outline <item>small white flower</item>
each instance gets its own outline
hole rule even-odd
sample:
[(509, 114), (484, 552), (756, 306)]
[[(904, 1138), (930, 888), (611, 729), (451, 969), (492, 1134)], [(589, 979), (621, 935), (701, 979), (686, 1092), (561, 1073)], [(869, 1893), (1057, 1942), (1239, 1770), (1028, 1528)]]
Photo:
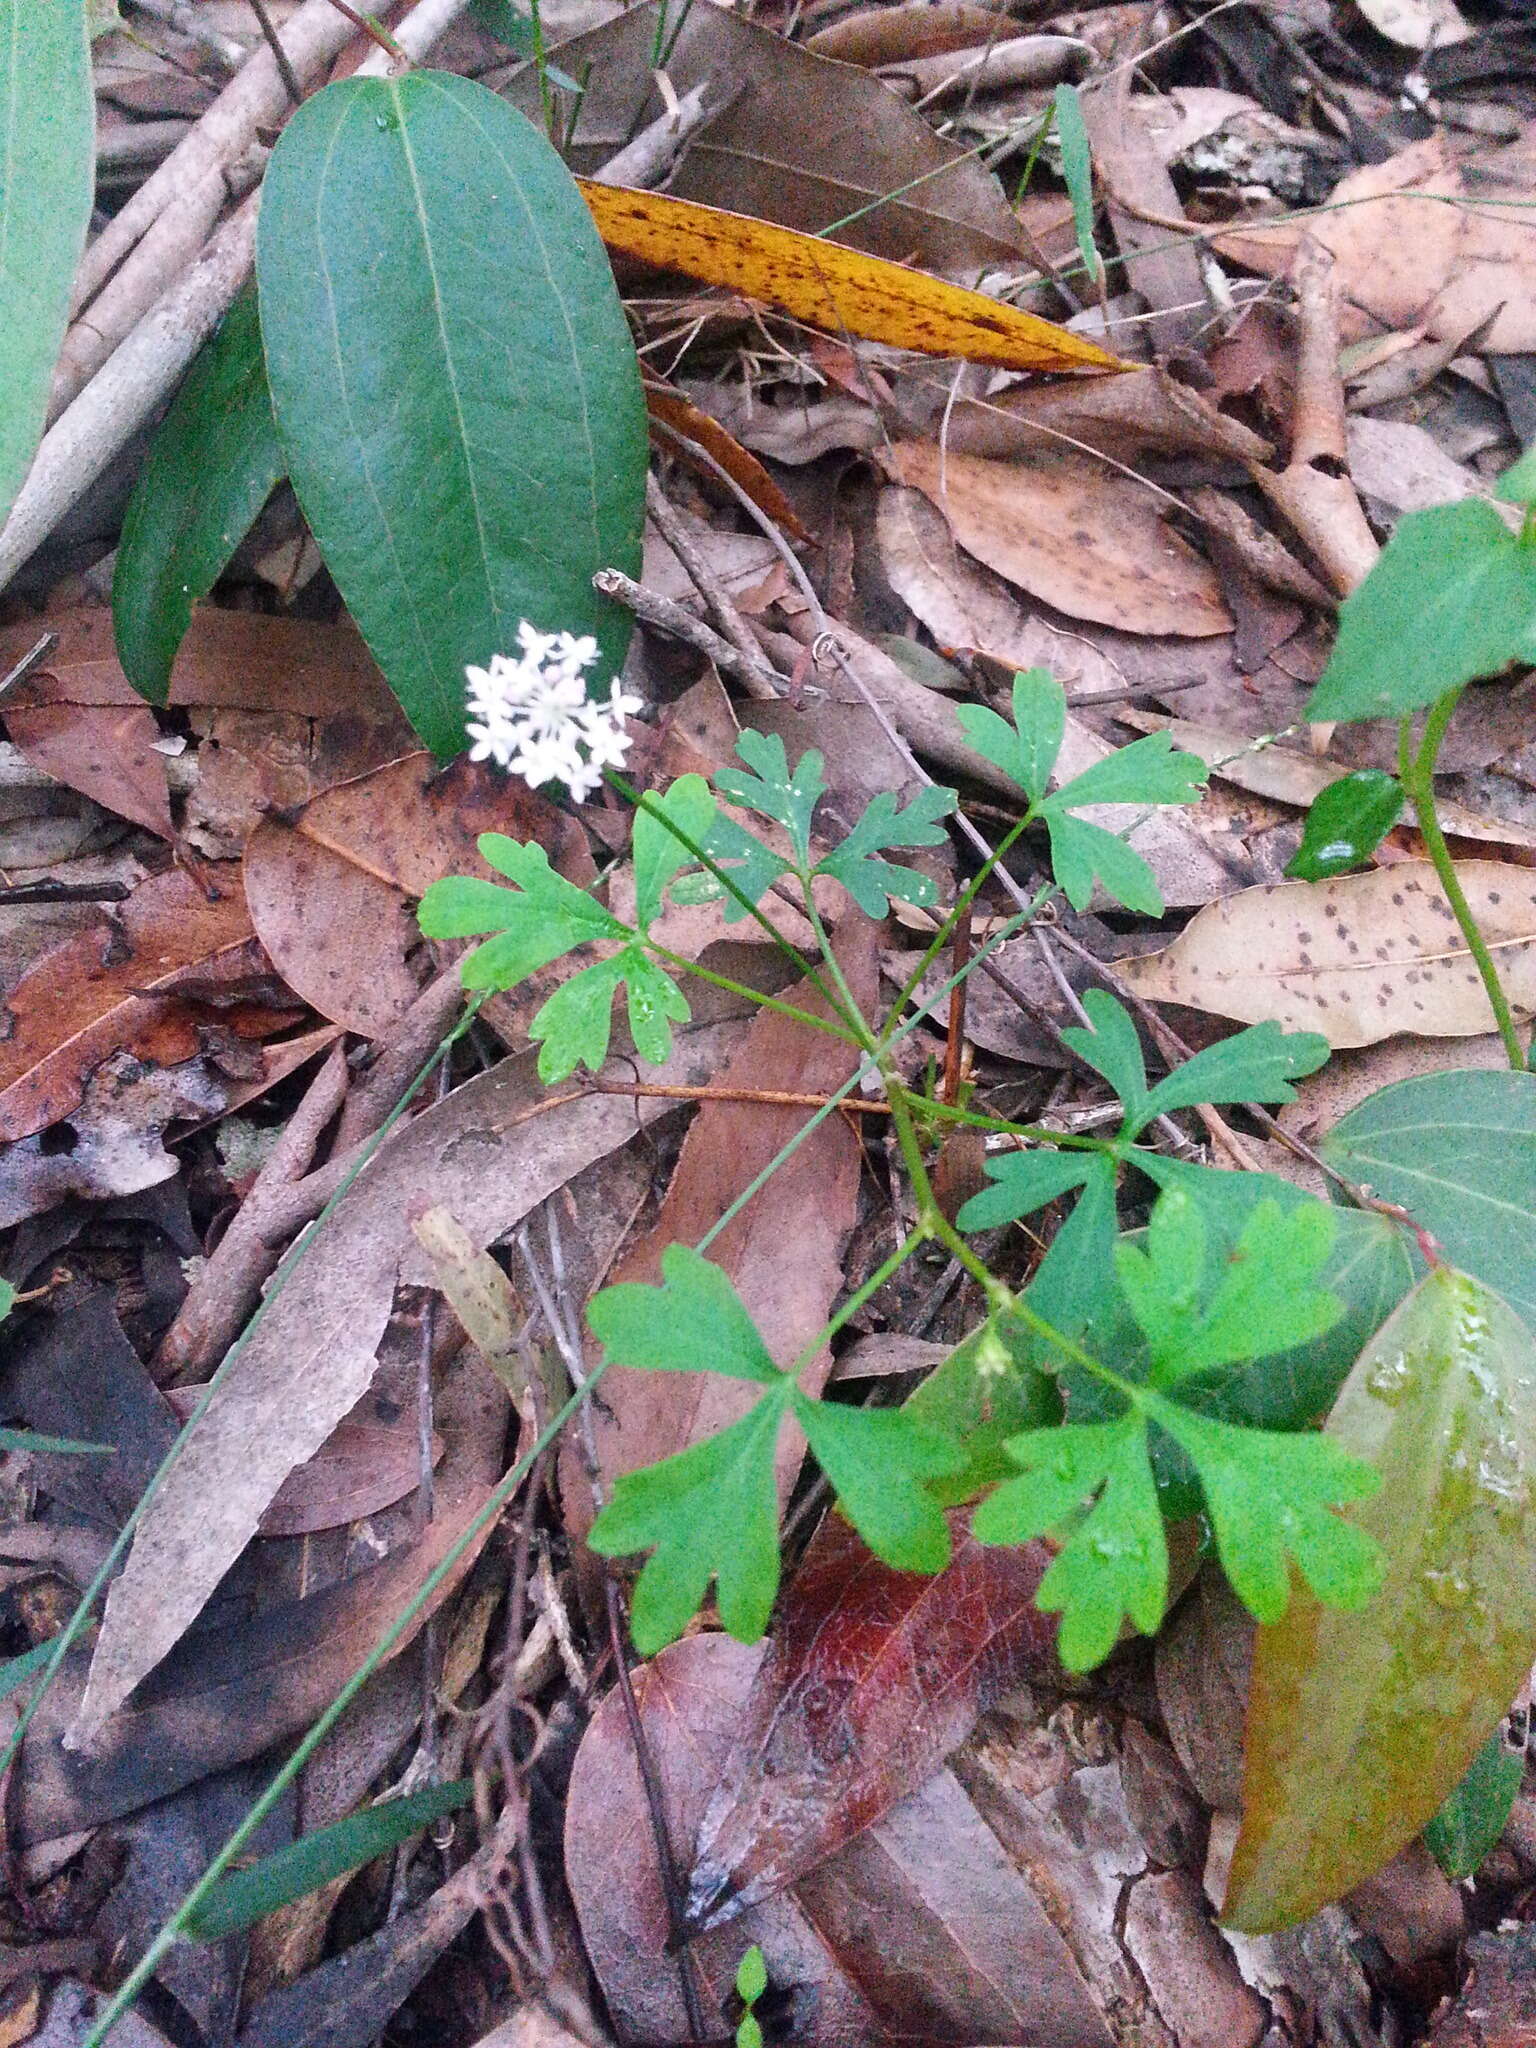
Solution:
[(560, 781), (579, 802), (600, 788), (605, 767), (621, 765), (631, 743), (623, 721), (643, 709), (643, 700), (627, 693), (615, 681), (606, 704), (589, 702), (585, 674), (598, 657), (596, 640), (567, 633), (544, 634), (525, 621), (516, 629), (520, 655), (494, 654), (486, 667), (467, 666), (467, 730), (471, 760), (491, 760), (537, 787)]

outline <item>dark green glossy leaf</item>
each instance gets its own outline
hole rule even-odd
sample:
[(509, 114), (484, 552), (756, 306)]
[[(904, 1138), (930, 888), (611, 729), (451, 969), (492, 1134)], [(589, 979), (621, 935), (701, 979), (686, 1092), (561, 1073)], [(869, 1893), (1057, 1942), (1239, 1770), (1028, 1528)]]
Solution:
[(1402, 814), (1404, 795), (1398, 779), (1382, 770), (1367, 769), (1346, 774), (1326, 786), (1313, 801), (1306, 818), (1301, 846), (1283, 871), (1290, 878), (1319, 882), (1364, 864)]
[(1309, 721), (1350, 720), (1402, 715), (1428, 704), (1457, 684), (1498, 673), (1514, 660), (1536, 658), (1536, 550), (1521, 544), (1492, 505), (1476, 497), (1404, 516), (1366, 580), (1344, 601), (1333, 656), (1304, 710)]
[(1498, 1295), (1465, 1274), (1438, 1267), (1414, 1290), (1362, 1353), (1329, 1420), (1328, 1439), (1376, 1468), (1382, 1489), (1348, 1510), (1350, 1521), (1382, 1544), (1387, 1575), (1374, 1601), (1361, 1612), (1338, 1615), (1299, 1591), (1282, 1621), (1258, 1636), (1247, 1723), (1243, 1824), (1232, 1867), (1224, 1917), (1235, 1927), (1260, 1933), (1300, 1921), (1375, 1872), (1429, 1821), (1463, 1776), (1529, 1670), (1536, 1647), (1536, 1582), (1529, 1565), (1536, 1538), (1536, 1346), (1522, 1321)]
[(94, 111), (86, 12), (81, 0), (0, 0), (0, 340), (0, 524), (5, 518), (33, 460), (43, 426), (54, 367), (65, 331), (70, 293), (91, 210), (95, 159)]
[(1527, 1320), (1536, 1324), (1536, 1074), (1495, 1070), (1451, 1070), (1406, 1080), (1378, 1091), (1341, 1119), (1321, 1145), (1323, 1156), (1351, 1180), (1368, 1185), (1377, 1196), (1401, 1206), (1443, 1246), (1450, 1261), (1504, 1295)]
[(1508, 1747), (1500, 1733), (1493, 1734), (1483, 1746), (1462, 1781), (1423, 1831), (1425, 1844), (1453, 1881), (1472, 1876), (1496, 1845), (1509, 1818), (1524, 1777), (1524, 1757)]
[(113, 574), (112, 599), (117, 655), (130, 682), (152, 703), (166, 703), (172, 666), (194, 608), (210, 591), (283, 473), (267, 380), (254, 290), (242, 294), (197, 358), (156, 434), (127, 508)]
[(474, 1795), (473, 1779), (465, 1778), (378, 1803), (299, 1840), (244, 1869), (225, 1874), (188, 1918), (186, 1931), (194, 1941), (211, 1941), (238, 1931), (282, 1907), (388, 1852), (434, 1821), (470, 1803)]
[(394, 80), (352, 78), (328, 86), (300, 106), (280, 137), (264, 184), (257, 257), (262, 319), (277, 427), (294, 487), (341, 592), (417, 732), (442, 757), (463, 747), (464, 666), (514, 648), (517, 623), (597, 637), (600, 689), (620, 665), (631, 629), (629, 613), (591, 589), (592, 573), (608, 564), (638, 575), (648, 441), (638, 364), (604, 250), (575, 183), (538, 129), (484, 86), (446, 73), (419, 71)]

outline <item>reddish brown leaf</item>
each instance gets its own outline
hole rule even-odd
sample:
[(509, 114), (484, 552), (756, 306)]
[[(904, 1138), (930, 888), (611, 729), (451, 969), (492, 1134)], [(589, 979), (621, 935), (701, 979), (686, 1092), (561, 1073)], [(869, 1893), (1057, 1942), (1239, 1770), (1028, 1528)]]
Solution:
[(808, 541), (812, 537), (787, 497), (758, 459), (739, 444), (719, 422), (680, 393), (648, 381), (645, 386), (646, 405), (653, 419), (673, 429), (678, 439), (677, 454), (712, 480), (713, 471), (693, 455), (691, 445), (700, 449), (731, 476), (771, 521), (794, 539)]
[[(7, 1000), (5, 1037), (0, 1044), (0, 1140), (13, 1141), (46, 1128), (78, 1106), (90, 1071), (117, 1050), (163, 1067), (188, 1059), (199, 1050), (199, 1025), (210, 1017), (193, 1002), (165, 992), (194, 968), (204, 989), (217, 978), (227, 1003), (237, 998), (255, 961), (244, 950), (251, 938), (251, 925), (237, 871), (205, 871), (208, 891), (183, 870), (172, 870), (143, 882), (116, 915), (49, 952), (19, 982)], [(238, 1018), (224, 1010), (221, 1021), (238, 1029)]]
[[(583, 1738), (571, 1780), (565, 1820), (565, 1867), (589, 1956), (624, 2038), (636, 2044), (674, 2044), (690, 2037), (675, 1961), (667, 1957), (668, 1921), (646, 1799), (621, 1696), (614, 1688), (600, 1704)], [(675, 1862), (682, 1863), (750, 1690), (762, 1652), (717, 1634), (675, 1642), (632, 1676), (643, 1731)], [(724, 2034), (722, 2004), (741, 1956), (753, 1942), (762, 1947), (773, 1983), (796, 1986), (802, 1998), (796, 2018), (816, 2016), (816, 2032), (796, 2039), (853, 2042), (877, 2048), (890, 2038), (792, 1899), (778, 1899), (689, 1945), (710, 2033)]]
[(1019, 1548), (987, 1548), (969, 1538), (961, 1515), (951, 1516), (956, 1548), (950, 1566), (935, 1577), (898, 1573), (876, 1559), (840, 1516), (827, 1517), (784, 1599), (778, 1630), (701, 1826), (689, 1883), (689, 1914), (700, 1925), (711, 1926), (778, 1893), (886, 1813), (937, 1768), (1002, 1693), (1031, 1674), (1055, 1669), (1056, 1622), (1038, 1612), (1033, 1600), (1051, 1552), (1040, 1542)]
[(111, 812), (131, 820), (169, 840), (173, 837), (165, 756), (155, 748), (161, 732), (152, 712), (144, 703), (120, 706), (89, 706), (60, 703), (7, 708), (7, 733), (24, 756), (54, 779), (85, 794)]
[(484, 874), (475, 841), (488, 830), (546, 844), (570, 879), (585, 883), (593, 871), (575, 827), (527, 787), (462, 758), (440, 770), (430, 754), (419, 750), (320, 793), (291, 821), (268, 820), (254, 831), (246, 847), (246, 885), (253, 923), (287, 980), (321, 1015), (371, 1036), (384, 1032), (417, 994), (418, 982), (406, 959), (419, 939), (410, 905), (432, 881), (452, 873)]
[[(714, 1241), (708, 1255), (730, 1275), (775, 1359), (785, 1367), (819, 1331), (843, 1283), (841, 1253), (854, 1222), (860, 1163), (859, 1142), (843, 1120), (832, 1116), (822, 1123)], [(695, 1116), (657, 1220), (617, 1264), (611, 1280), (659, 1284), (661, 1254), (672, 1242), (694, 1243), (805, 1123), (804, 1108), (717, 1100), (703, 1105)], [(595, 1442), (604, 1473), (610, 1476), (663, 1459), (738, 1419), (757, 1397), (753, 1386), (713, 1374), (656, 1374), (620, 1367), (605, 1376), (603, 1400), (594, 1411)], [(774, 1012), (760, 1011), (750, 1026), (744, 1046), (715, 1079), (725, 1089), (830, 1093), (848, 1077), (858, 1058), (851, 1046)], [(876, 985), (878, 926), (852, 916), (839, 929), (839, 951), (845, 973), (859, 999), (871, 1003)], [(594, 1518), (589, 1487), (581, 1458), (568, 1449), (563, 1467), (567, 1513), (582, 1532)], [(787, 1437), (780, 1447), (780, 1482), (786, 1492), (800, 1457)], [(817, 1014), (827, 1014), (821, 998), (801, 983), (786, 1000)], [(831, 1366), (826, 1353), (801, 1376), (807, 1391), (818, 1391)]]

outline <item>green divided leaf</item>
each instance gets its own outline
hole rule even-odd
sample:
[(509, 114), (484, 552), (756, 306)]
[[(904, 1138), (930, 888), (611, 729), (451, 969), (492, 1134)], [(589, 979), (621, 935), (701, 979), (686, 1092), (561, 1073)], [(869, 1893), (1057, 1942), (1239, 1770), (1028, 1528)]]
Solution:
[(262, 324), (278, 430), (291, 480), (334, 579), (413, 726), (439, 757), (463, 747), (464, 666), (513, 649), (518, 622), (597, 637), (600, 689), (621, 666), (631, 615), (592, 589), (593, 572), (607, 565), (638, 575), (648, 437), (638, 364), (608, 259), (577, 186), (541, 132), (493, 92), (465, 78), (425, 70), (393, 80), (354, 77), (329, 85), (299, 106), (278, 140), (264, 185), (257, 255)]
[(792, 871), (790, 864), (732, 818), (720, 814), (715, 820), (704, 848), (712, 860), (730, 879), (736, 893), (724, 892), (711, 876), (704, 878), (710, 882), (710, 895), (723, 897), (723, 914), (728, 923), (749, 915), (748, 905), (756, 905), (773, 882)]
[(42, 432), (54, 367), (65, 332), (71, 289), (91, 212), (95, 159), (94, 108), (86, 11), (80, 0), (0, 0), (0, 308), (0, 524), (4, 521), (32, 462)]
[(716, 818), (716, 802), (702, 776), (688, 773), (674, 781), (664, 794), (648, 795), (634, 816), (633, 855), (637, 919), (643, 930), (662, 912), (665, 887), (681, 869), (697, 859), (687, 842), (702, 850)]
[(449, 1784), (426, 1787), (415, 1793), (378, 1803), (299, 1840), (250, 1866), (223, 1876), (189, 1916), (185, 1932), (195, 1941), (211, 1941), (235, 1932), (388, 1852), (434, 1821), (470, 1803), (474, 1795), (473, 1779), (465, 1778)]
[(126, 509), (112, 585), (114, 631), (119, 660), (131, 684), (152, 703), (165, 704), (174, 660), (195, 606), (208, 594), (283, 474), (263, 354), (255, 293), (243, 292), (192, 366), (155, 437)]
[(812, 1400), (796, 1391), (793, 1410), (845, 1513), (873, 1552), (899, 1570), (929, 1573), (940, 1572), (950, 1559), (950, 1538), (943, 1512), (923, 1483), (953, 1474), (966, 1462), (953, 1443), (903, 1410), (863, 1408)]
[(1045, 799), (1039, 807), (1042, 816), (1107, 803), (1135, 803), (1160, 806), (1190, 803), (1198, 799), (1210, 774), (1205, 762), (1195, 754), (1175, 750), (1169, 733), (1159, 732), (1145, 736), (1103, 758)]
[(1520, 1751), (1510, 1749), (1499, 1732), (1494, 1734), (1484, 1744), (1463, 1779), (1423, 1830), (1424, 1842), (1448, 1877), (1458, 1881), (1473, 1876), (1502, 1836), (1523, 1781), (1525, 1760)]
[(1348, 1509), (1350, 1524), (1380, 1542), (1386, 1575), (1374, 1600), (1360, 1612), (1340, 1616), (1298, 1591), (1282, 1621), (1258, 1635), (1247, 1723), (1242, 1831), (1235, 1853), (1224, 1915), (1234, 1926), (1261, 1933), (1304, 1919), (1375, 1872), (1428, 1823), (1462, 1779), (1529, 1670), (1536, 1647), (1536, 1583), (1530, 1564), (1536, 1531), (1536, 1345), (1519, 1317), (1497, 1294), (1467, 1275), (1442, 1266), (1429, 1272), (1361, 1353), (1333, 1410), (1325, 1440), (1374, 1467), (1381, 1488)]
[(980, 1231), (1022, 1218), (1088, 1181), (1101, 1155), (1088, 1152), (1070, 1152), (1043, 1148), (1034, 1150), (1012, 1152), (985, 1160), (985, 1170), (994, 1185), (971, 1197), (961, 1208), (956, 1221), (963, 1231)]
[(1125, 1007), (1105, 990), (1091, 989), (1084, 993), (1083, 1007), (1092, 1029), (1070, 1026), (1062, 1034), (1064, 1042), (1108, 1082), (1126, 1111), (1126, 1129), (1134, 1135), (1149, 1119), (1144, 1058), (1136, 1027)]
[(766, 1628), (780, 1578), (775, 1447), (793, 1383), (785, 1377), (739, 1421), (666, 1460), (620, 1476), (588, 1536), (589, 1546), (605, 1556), (652, 1548), (635, 1588), (630, 1630), (640, 1654), (648, 1656), (679, 1636), (702, 1604), (714, 1577), (721, 1620), (728, 1632), (745, 1643), (758, 1640)]
[(1370, 574), (1343, 603), (1333, 657), (1304, 709), (1309, 721), (1354, 720), (1406, 714), (1432, 702), (1458, 684), (1499, 672), (1514, 660), (1536, 660), (1536, 549), (1523, 545), (1491, 504), (1472, 498), (1403, 516)]
[(540, 1046), (538, 1074), (547, 1085), (566, 1079), (580, 1064), (596, 1072), (607, 1058), (611, 1032), (613, 998), (622, 986), (627, 989), (627, 1017), (636, 1053), (654, 1066), (663, 1064), (672, 1050), (671, 1024), (688, 1020), (691, 1010), (676, 981), (645, 952), (640, 942), (631, 942), (609, 957), (596, 962), (563, 982), (534, 1015), (529, 1034)]
[(946, 835), (939, 821), (953, 810), (958, 798), (953, 790), (933, 785), (920, 791), (906, 809), (898, 809), (896, 798), (886, 791), (876, 795), (846, 838), (818, 866), (816, 872), (830, 875), (844, 886), (865, 914), (881, 920), (889, 914), (890, 897), (927, 907), (938, 901), (937, 885), (929, 875), (876, 858), (879, 850), (942, 844)]
[(1157, 1115), (1200, 1104), (1222, 1104), (1246, 1102), (1287, 1103), (1297, 1099), (1290, 1083), (1323, 1067), (1331, 1054), (1327, 1040), (1318, 1033), (1286, 1032), (1270, 1021), (1247, 1027), (1200, 1052), (1165, 1076), (1149, 1093), (1141, 1120), (1134, 1122), (1133, 1136)]
[(730, 767), (715, 774), (716, 790), (729, 800), (781, 824), (788, 833), (796, 860), (803, 870), (810, 866), (810, 835), (813, 812), (826, 790), (822, 756), (815, 750), (806, 751), (791, 774), (782, 738), (747, 728), (739, 736), (736, 751), (752, 773)]
[(1168, 1554), (1149, 1456), (1145, 1418), (1133, 1409), (1115, 1421), (1025, 1432), (1007, 1443), (1008, 1456), (1024, 1469), (1024, 1477), (1003, 1482), (975, 1511), (972, 1533), (984, 1543), (1015, 1544), (1062, 1529), (1090, 1496), (1095, 1496), (1090, 1512), (1073, 1527), (1041, 1582), (1036, 1601), (1042, 1611), (1062, 1613), (1058, 1652), (1068, 1670), (1083, 1671), (1101, 1662), (1115, 1645), (1124, 1616), (1145, 1634), (1154, 1632), (1162, 1620), (1167, 1596)]
[(453, 939), (489, 933), (497, 935), (467, 955), (460, 971), (466, 989), (507, 990), (583, 943), (601, 939), (629, 939), (633, 934), (588, 894), (551, 869), (545, 850), (536, 843), (517, 842), (502, 834), (482, 834), (477, 843), (482, 859), (516, 884), (511, 891), (476, 877), (450, 877), (431, 884), (421, 898), (417, 920), (428, 938)]
[(609, 1363), (656, 1370), (706, 1371), (774, 1386), (782, 1378), (750, 1315), (724, 1271), (687, 1246), (673, 1243), (662, 1252), (662, 1285), (627, 1282), (601, 1289), (588, 1307), (588, 1324), (604, 1347)]
[(1063, 812), (1044, 812), (1050, 841), (1052, 873), (1075, 910), (1086, 910), (1098, 883), (1107, 895), (1127, 908), (1150, 916), (1161, 916), (1165, 905), (1152, 870), (1145, 860), (1117, 834)]
[(1319, 882), (1364, 864), (1403, 813), (1404, 792), (1397, 778), (1381, 770), (1368, 769), (1346, 774), (1326, 786), (1313, 801), (1306, 818), (1301, 846), (1283, 871), (1290, 878)]
[(1368, 1185), (1378, 1197), (1399, 1205), (1440, 1243), (1452, 1263), (1498, 1291), (1530, 1322), (1536, 1325), (1536, 1074), (1496, 1070), (1453, 1070), (1409, 1079), (1377, 1091), (1340, 1120), (1321, 1146), (1324, 1158), (1350, 1179)]
[(1115, 1245), (1115, 1271), (1153, 1359), (1151, 1384), (1165, 1389), (1194, 1373), (1235, 1362), (1262, 1358), (1306, 1344), (1339, 1321), (1341, 1302), (1314, 1284), (1335, 1239), (1335, 1218), (1324, 1203), (1309, 1200), (1284, 1209), (1271, 1201), (1258, 1205), (1221, 1270), (1213, 1296), (1202, 1302), (1207, 1261), (1206, 1226), (1200, 1205), (1188, 1190), (1175, 1186), (1162, 1193), (1152, 1211), (1143, 1249), (1125, 1241)]
[(1021, 787), (1033, 806), (1043, 798), (1065, 734), (1066, 702), (1064, 689), (1048, 671), (1039, 668), (1015, 675), (1012, 688), (1013, 725), (988, 708), (970, 705), (959, 706), (956, 714), (971, 747)]

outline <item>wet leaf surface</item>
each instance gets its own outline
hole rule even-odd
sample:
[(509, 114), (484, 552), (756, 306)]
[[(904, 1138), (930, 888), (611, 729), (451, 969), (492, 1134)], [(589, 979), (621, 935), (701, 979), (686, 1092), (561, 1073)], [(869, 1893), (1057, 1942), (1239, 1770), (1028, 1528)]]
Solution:
[(1382, 1472), (1382, 1491), (1346, 1512), (1386, 1546), (1387, 1577), (1372, 1606), (1350, 1616), (1331, 1613), (1298, 1588), (1286, 1618), (1257, 1637), (1246, 1734), (1243, 1818), (1224, 1909), (1228, 1924), (1250, 1931), (1267, 1931), (1302, 1919), (1375, 1872), (1429, 1820), (1463, 1776), (1529, 1668), (1536, 1643), (1536, 1602), (1527, 1565), (1536, 1528), (1536, 1345), (1506, 1302), (1466, 1275), (1442, 1267), (1431, 1272), (1364, 1349), (1329, 1420), (1329, 1435)]

